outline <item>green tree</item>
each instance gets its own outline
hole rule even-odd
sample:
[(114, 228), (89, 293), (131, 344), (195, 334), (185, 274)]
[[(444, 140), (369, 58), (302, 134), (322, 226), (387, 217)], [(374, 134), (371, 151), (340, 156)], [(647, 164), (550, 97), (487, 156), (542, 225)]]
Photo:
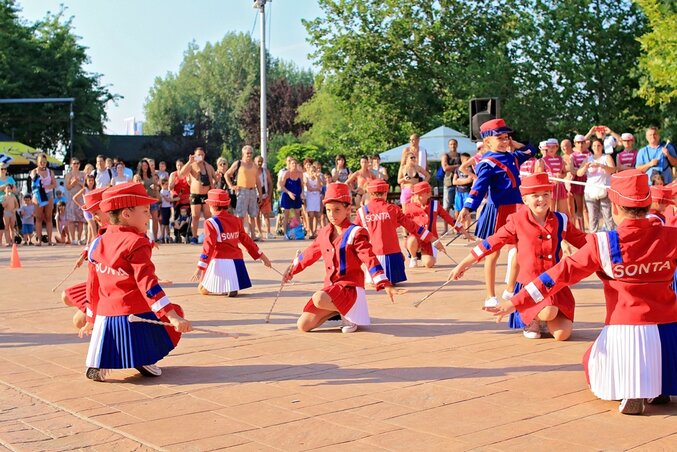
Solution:
[[(504, 7), (506, 1), (486, 0), (471, 1), (447, 0), (435, 2), (388, 0), (377, 2), (362, 0), (320, 0), (325, 17), (305, 22), (310, 41), (315, 47), (314, 58), (320, 66), (323, 85), (309, 107), (300, 116), (312, 116), (312, 109), (340, 108), (345, 118), (345, 137), (339, 140), (342, 151), (372, 153), (400, 143), (412, 132), (423, 132), (443, 122), (453, 127), (464, 129), (467, 123), (467, 102), (470, 97), (487, 96), (509, 97), (513, 89), (507, 57), (507, 44), (513, 18)], [(323, 140), (330, 139), (329, 127), (316, 120), (309, 134), (317, 137), (323, 129)]]
[(677, 22), (677, 4), (671, 1), (649, 0), (636, 0), (637, 4), (641, 6), (648, 19), (650, 29), (639, 38), (642, 52), (640, 59), (641, 82), (639, 92), (649, 105), (658, 107), (662, 114), (663, 121), (655, 123), (668, 129), (667, 134), (674, 137), (677, 132), (677, 80), (677, 36), (674, 29)]
[(648, 108), (637, 94), (639, 83), (636, 70), (640, 49), (636, 38), (645, 31), (645, 18), (639, 9), (629, 0), (518, 0), (514, 2), (516, 10), (528, 15), (517, 24), (516, 37), (510, 45), (516, 83), (520, 88), (519, 97), (507, 101), (505, 112), (515, 127), (526, 132), (533, 139), (549, 136), (566, 136), (576, 132), (586, 132), (594, 124), (605, 124), (617, 130), (637, 130), (656, 118), (657, 110)]
[[(194, 42), (189, 44), (180, 67), (176, 73), (169, 73), (162, 77), (157, 77), (149, 93), (145, 106), (148, 133), (171, 135), (192, 135), (205, 144), (212, 154), (224, 148), (238, 150), (246, 140), (250, 142), (258, 141), (258, 112), (257, 87), (259, 83), (259, 44), (246, 34), (230, 32), (215, 44), (208, 43), (201, 49)], [(312, 83), (312, 72), (300, 69), (292, 63), (269, 57), (267, 70), (271, 81), (289, 88), (290, 93), (296, 92), (296, 86), (305, 86), (307, 91)], [(276, 112), (269, 110), (269, 123), (275, 126), (273, 132), (282, 133), (294, 131), (293, 116), (297, 105), (277, 104), (277, 108), (289, 111), (284, 120), (286, 127), (270, 121)], [(298, 98), (305, 99), (308, 95), (296, 96), (291, 94), (280, 100), (299, 104)], [(275, 107), (275, 102), (281, 99), (271, 99), (271, 107)]]
[[(108, 102), (113, 101), (119, 96), (110, 93), (107, 87), (101, 85), (101, 75), (85, 72), (84, 67), (89, 61), (85, 47), (81, 45), (72, 28), (72, 18), (67, 17), (63, 7), (55, 14), (47, 14), (45, 18), (33, 24), (27, 24), (19, 16), (20, 11), (14, 0), (0, 0), (0, 98), (75, 97), (74, 109), (75, 145), (77, 153), (78, 136), (103, 133), (103, 124), (107, 118), (105, 107)], [(69, 107), (65, 104), (22, 104), (18, 105), (3, 105), (0, 109), (0, 128), (8, 133), (14, 133), (16, 139), (33, 146), (52, 152), (69, 140)]]

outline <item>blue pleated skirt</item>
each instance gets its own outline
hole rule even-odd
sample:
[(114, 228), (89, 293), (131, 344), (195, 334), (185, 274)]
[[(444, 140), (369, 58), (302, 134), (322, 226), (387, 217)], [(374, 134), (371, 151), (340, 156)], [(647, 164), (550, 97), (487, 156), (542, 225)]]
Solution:
[[(154, 364), (169, 354), (175, 347), (178, 337), (173, 340), (165, 326), (139, 322), (128, 322), (128, 315), (114, 316), (97, 316), (94, 326), (87, 356), (87, 367), (106, 369), (125, 369)], [(153, 320), (158, 320), (156, 315), (151, 312), (137, 314), (138, 317)]]
[(404, 258), (401, 252), (394, 253), (383, 255), (376, 255), (383, 268), (390, 282), (394, 284), (405, 281), (407, 280), (404, 263)]
[[(523, 329), (526, 325), (524, 324), (518, 311), (512, 312), (509, 317), (509, 321), (508, 324), (509, 328), (514, 329)], [(515, 296), (522, 289), (523, 285), (517, 281), (513, 293)]]
[(496, 205), (490, 202), (489, 202), (483, 207), (478, 219), (476, 227), (475, 236), (479, 238), (486, 239), (494, 233), (497, 219), (498, 209)]
[(677, 323), (671, 323), (658, 325), (658, 329), (661, 343), (662, 381), (662, 394), (665, 395), (677, 396)]

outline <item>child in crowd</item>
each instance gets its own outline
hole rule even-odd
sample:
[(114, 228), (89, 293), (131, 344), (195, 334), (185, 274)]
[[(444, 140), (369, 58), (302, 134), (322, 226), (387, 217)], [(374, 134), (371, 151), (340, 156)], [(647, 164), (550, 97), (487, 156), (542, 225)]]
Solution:
[(402, 292), (393, 288), (377, 258), (373, 253), (368, 233), (364, 228), (350, 223), (350, 213), (352, 200), (349, 186), (343, 183), (332, 183), (327, 186), (324, 202), (329, 224), (318, 231), (318, 236), (306, 250), (294, 260), (293, 264), (284, 275), (283, 282), (288, 282), (295, 275), (314, 263), (322, 257), (326, 266), (324, 285), (322, 289), (315, 292), (305, 306), (297, 324), (298, 329), (303, 332), (308, 332), (318, 327), (339, 312), (344, 320), (343, 333), (351, 333), (357, 330), (358, 325), (369, 325), (370, 321), (364, 288), (364, 273), (360, 265), (365, 264), (378, 290), (385, 289), (390, 299), (394, 302), (394, 295)]
[(654, 185), (650, 186), (651, 200), (651, 205), (647, 217), (658, 219), (662, 224), (666, 224), (666, 210), (671, 206), (675, 205), (672, 194), (673, 189), (669, 186), (663, 186)]
[(175, 243), (181, 243), (182, 239), (185, 243), (189, 243), (189, 235), (190, 231), (191, 219), (190, 212), (188, 206), (180, 206), (179, 214), (176, 218), (173, 224), (175, 240)]
[(677, 395), (677, 307), (674, 290), (670, 287), (677, 264), (677, 230), (646, 217), (651, 201), (647, 174), (635, 169), (629, 169), (612, 175), (608, 195), (612, 203), (612, 213), (617, 227), (616, 231), (598, 232), (580, 250), (532, 280), (515, 297), (492, 310), (499, 319), (516, 309), (525, 312), (596, 271), (603, 285), (607, 310), (604, 328), (584, 357), (584, 365), (592, 393), (604, 400), (621, 400), (618, 410), (624, 414), (643, 414), (646, 400), (649, 404), (670, 402), (670, 395)]
[[(453, 177), (452, 183), (455, 187), (454, 209), (456, 217), (460, 213), (468, 196), (473, 183), (473, 178), (463, 172), (459, 168), (455, 170)], [(469, 161), (471, 157), (469, 153), (460, 153), (461, 165)], [(467, 218), (463, 226), (467, 231), (470, 226), (470, 218)]]
[(78, 198), (82, 197), (83, 201), (85, 199), (85, 195), (96, 189), (96, 179), (94, 173), (88, 173), (85, 179), (84, 187), (73, 196), (73, 200), (83, 211), (83, 215), (87, 224), (87, 235), (88, 245), (95, 238), (98, 232), (98, 228), (97, 223), (94, 219), (93, 215), (85, 210), (82, 204), (78, 203)]
[(22, 228), (21, 232), (24, 240), (23, 245), (33, 245), (32, 240), (31, 240), (34, 233), (35, 215), (34, 217), (35, 208), (30, 194), (24, 194), (23, 201), (24, 205), (20, 209), (20, 214), (22, 222)]
[[(149, 197), (143, 185), (134, 183), (123, 183), (110, 188), (104, 192), (100, 206), (101, 211), (107, 213), (111, 223), (103, 234), (90, 245), (88, 255), (91, 262), (88, 283), (92, 316), (88, 316), (86, 325), (81, 329), (80, 334), (92, 334), (87, 359), (87, 378), (97, 381), (104, 381), (108, 369), (136, 368), (143, 376), (156, 377), (162, 373), (156, 363), (174, 349), (178, 343), (181, 333), (191, 331), (191, 323), (182, 317), (182, 311), (180, 307), (171, 303), (159, 284), (151, 258), (152, 246), (145, 234), (151, 217), (149, 205), (157, 202), (157, 198)], [(147, 320), (159, 320), (171, 323), (171, 327), (140, 322), (129, 322), (130, 313)]]
[(4, 212), (2, 220), (5, 226), (5, 233), (7, 240), (6, 247), (10, 247), (13, 239), (17, 235), (16, 226), (16, 213), (19, 208), (19, 203), (14, 193), (14, 184), (5, 184), (4, 189), (5, 195), (2, 201)]
[[(169, 183), (167, 178), (163, 178), (160, 182), (161, 187), (160, 194), (161, 200), (160, 217), (161, 215), (160, 224), (160, 241), (164, 243), (170, 243), (170, 232), (169, 228), (171, 213), (172, 203), (179, 198), (173, 198), (171, 191), (169, 189)], [(164, 162), (160, 162), (161, 167)]]
[[(87, 293), (87, 281), (70, 286), (61, 293), (62, 300), (65, 305), (77, 308), (77, 310), (73, 317), (73, 324), (77, 329), (81, 329), (86, 323), (86, 311), (89, 305)], [(82, 207), (83, 212), (90, 214), (97, 223), (100, 235), (104, 232), (108, 222), (108, 216), (102, 214), (99, 208), (103, 193), (108, 187), (103, 187), (92, 190), (83, 196), (84, 203)], [(75, 264), (75, 268), (79, 268), (88, 257), (88, 247), (85, 247)]]
[[(535, 148), (513, 141), (510, 135), (514, 132), (508, 127), (503, 119), (495, 119), (481, 124), (480, 133), (484, 144), (483, 148), (484, 154), (476, 169), (477, 178), (474, 183), (462, 209), (458, 216), (458, 220), (461, 224), (465, 224), (471, 212), (477, 209), (488, 193), (488, 200), (479, 217), (475, 234), (478, 238), (485, 239), (505, 224), (509, 215), (517, 211), (517, 207), (522, 203), (519, 187), (520, 182), (519, 173), (519, 166), (535, 155)], [(496, 263), (501, 253), (496, 252), (486, 257), (484, 266), (485, 280), (485, 285), (487, 296), (484, 303), (485, 307), (496, 306), (498, 302), (495, 292)]]
[[(506, 224), (478, 245), (450, 272), (449, 279), (459, 279), (476, 262), (493, 253), (497, 252), (505, 245), (515, 245), (520, 261), (517, 283), (509, 292), (518, 293), (522, 286), (559, 262), (562, 256), (562, 241), (566, 240), (576, 247), (582, 247), (586, 242), (586, 234), (575, 228), (566, 214), (551, 210), (551, 199), (554, 186), (545, 173), (537, 173), (523, 178), (520, 190), (524, 204), (516, 213), (508, 217)], [(527, 310), (519, 313), (527, 326), (524, 330), (524, 337), (531, 339), (541, 338), (541, 323), (547, 324), (547, 328), (558, 341), (566, 340), (570, 337), (573, 325), (575, 301), (570, 290), (566, 288), (554, 297), (549, 297)]]
[[(431, 200), (432, 194), (432, 188), (428, 182), (420, 182), (415, 184), (412, 190), (412, 200), (405, 208), (406, 216), (419, 226), (426, 229), (431, 235), (431, 240), (435, 240), (438, 238), (437, 225), (437, 217), (440, 216), (450, 226), (455, 227), (455, 221), (443, 207), (441, 203), (437, 200)], [(444, 251), (444, 247), (440, 242), (436, 242), (434, 247), (431, 242), (424, 242), (418, 237), (411, 235), (406, 239), (406, 245), (407, 249), (410, 254), (409, 268), (416, 268), (418, 261), (417, 256), (419, 252), (422, 256), (422, 262), (425, 267), (432, 268), (436, 263), (437, 251)]]
[(68, 219), (66, 213), (66, 203), (60, 200), (57, 204), (55, 219), (57, 226), (59, 234), (59, 239), (61, 243), (66, 244), (70, 243), (70, 238), (68, 228)]
[[(388, 183), (382, 179), (372, 179), (367, 186), (367, 190), (369, 197), (368, 203), (358, 209), (354, 223), (367, 229), (372, 247), (388, 279), (393, 285), (407, 280), (404, 265), (404, 257), (401, 250), (397, 232), (397, 227), (402, 226), (424, 243), (430, 243), (433, 236), (424, 226), (419, 226), (403, 213), (400, 207), (386, 202), (389, 189)], [(367, 273), (367, 282), (373, 282), (371, 276)]]
[(243, 260), (243, 254), (238, 244), (243, 245), (253, 259), (261, 259), (265, 266), (272, 267), (271, 263), (267, 257), (245, 231), (243, 224), (238, 218), (228, 212), (231, 200), (227, 191), (219, 189), (213, 189), (208, 192), (206, 203), (210, 206), (212, 217), (206, 221), (204, 226), (205, 234), (202, 253), (198, 262), (198, 266), (193, 277), (193, 281), (200, 280), (198, 290), (202, 295), (217, 294), (226, 294), (230, 297), (235, 297), (240, 290), (248, 288), (252, 286), (250, 279)]

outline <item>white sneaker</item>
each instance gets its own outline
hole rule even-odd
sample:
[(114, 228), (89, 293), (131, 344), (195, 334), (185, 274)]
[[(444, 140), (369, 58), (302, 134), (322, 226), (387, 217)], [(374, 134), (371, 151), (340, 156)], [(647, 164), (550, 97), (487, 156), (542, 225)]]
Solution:
[(540, 326), (540, 320), (534, 319), (529, 325), (524, 328), (523, 333), (524, 337), (528, 339), (538, 339), (541, 337)]
[(358, 328), (358, 325), (344, 319), (344, 321), (345, 325), (341, 327), (342, 334), (343, 333), (351, 333), (355, 332)]
[(499, 303), (498, 299), (494, 296), (493, 296), (486, 299), (485, 299), (484, 303), (484, 307), (487, 308), (493, 308), (498, 306), (500, 304)]
[(409, 261), (409, 268), (416, 268), (417, 266), (418, 259), (414, 257), (411, 257)]
[(639, 415), (644, 413), (645, 408), (644, 399), (640, 398), (641, 399), (623, 399), (620, 404), (618, 409), (620, 413), (624, 414), (633, 415)]
[(514, 295), (514, 293), (507, 290), (504, 290), (502, 294), (502, 299), (508, 301), (512, 299)]
[(162, 373), (161, 369), (155, 364), (150, 364), (152, 365), (147, 365), (136, 367), (135, 369), (139, 371), (140, 374), (146, 377), (158, 377), (163, 374)]

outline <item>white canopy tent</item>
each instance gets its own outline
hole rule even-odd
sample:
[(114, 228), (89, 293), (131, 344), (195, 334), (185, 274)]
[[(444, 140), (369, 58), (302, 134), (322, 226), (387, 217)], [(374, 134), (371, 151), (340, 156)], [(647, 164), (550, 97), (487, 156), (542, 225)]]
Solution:
[[(428, 154), (428, 161), (441, 161), (441, 156), (448, 151), (448, 141), (453, 138), (458, 141), (458, 153), (466, 152), (472, 155), (476, 154), (476, 146), (474, 142), (460, 132), (445, 126), (440, 126), (420, 136), (420, 147), (427, 150)], [(380, 154), (382, 163), (388, 163), (399, 162), (403, 151), (409, 144), (407, 143), (391, 149)]]

